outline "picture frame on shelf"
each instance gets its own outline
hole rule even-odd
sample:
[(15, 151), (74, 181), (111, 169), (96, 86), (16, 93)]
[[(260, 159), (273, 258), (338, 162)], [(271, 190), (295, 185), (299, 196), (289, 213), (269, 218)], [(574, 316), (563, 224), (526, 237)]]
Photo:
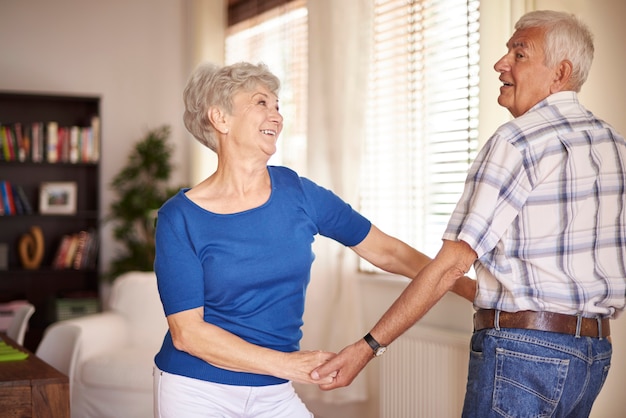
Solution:
[(39, 210), (41, 214), (58, 214), (71, 215), (75, 214), (77, 209), (76, 205), (77, 199), (77, 182), (43, 182), (40, 186)]

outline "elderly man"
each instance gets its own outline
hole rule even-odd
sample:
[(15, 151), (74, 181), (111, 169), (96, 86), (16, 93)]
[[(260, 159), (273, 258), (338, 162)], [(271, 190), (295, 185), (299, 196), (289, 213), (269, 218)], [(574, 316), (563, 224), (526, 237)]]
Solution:
[(509, 416), (587, 417), (608, 373), (612, 352), (608, 320), (624, 309), (626, 292), (626, 142), (613, 128), (580, 105), (576, 96), (588, 75), (594, 52), (592, 35), (584, 24), (569, 14), (550, 11), (534, 11), (521, 17), (507, 46), (508, 52), (494, 65), (502, 83), (497, 103), (507, 108), (515, 118), (498, 129), (483, 148), (469, 171), (463, 194), (447, 226), (440, 252), (413, 280), (365, 338), (345, 348), (339, 355), (312, 373), (313, 378), (337, 374), (333, 383), (320, 385), (324, 390), (348, 385), (374, 356), (421, 318), (473, 264), (478, 277), (467, 389), (463, 416), (481, 418)]

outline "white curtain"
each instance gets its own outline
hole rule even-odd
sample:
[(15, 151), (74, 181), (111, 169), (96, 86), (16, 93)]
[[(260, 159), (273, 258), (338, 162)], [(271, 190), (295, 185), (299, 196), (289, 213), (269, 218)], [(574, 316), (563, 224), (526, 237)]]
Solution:
[[(308, 2), (309, 16), (309, 66), (308, 161), (308, 176), (317, 183), (332, 190), (357, 209), (361, 149), (363, 144), (369, 38), (371, 0), (315, 0)], [(356, 255), (350, 250), (328, 239), (318, 238), (314, 246), (316, 256), (307, 298), (302, 349), (323, 349), (337, 352), (363, 335), (366, 331), (363, 321), (356, 275), (357, 263)], [(335, 403), (362, 401), (367, 398), (366, 370), (349, 387), (325, 393), (310, 385), (298, 385), (299, 392), (308, 398)]]

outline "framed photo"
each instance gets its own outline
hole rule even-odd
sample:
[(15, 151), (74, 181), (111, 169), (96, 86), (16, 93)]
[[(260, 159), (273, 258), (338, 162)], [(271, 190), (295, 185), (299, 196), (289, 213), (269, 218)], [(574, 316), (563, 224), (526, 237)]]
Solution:
[(41, 214), (76, 214), (77, 186), (76, 182), (43, 182), (40, 187), (40, 195), (39, 210)]

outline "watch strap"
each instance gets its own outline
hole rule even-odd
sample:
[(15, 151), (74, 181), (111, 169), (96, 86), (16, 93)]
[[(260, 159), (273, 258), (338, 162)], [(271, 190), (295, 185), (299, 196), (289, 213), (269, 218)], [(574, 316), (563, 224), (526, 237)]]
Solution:
[(370, 333), (367, 333), (363, 338), (376, 354), (377, 351), (381, 346), (374, 338)]

